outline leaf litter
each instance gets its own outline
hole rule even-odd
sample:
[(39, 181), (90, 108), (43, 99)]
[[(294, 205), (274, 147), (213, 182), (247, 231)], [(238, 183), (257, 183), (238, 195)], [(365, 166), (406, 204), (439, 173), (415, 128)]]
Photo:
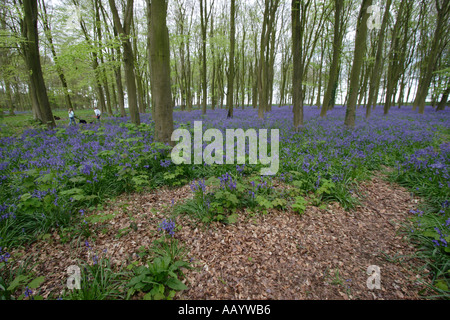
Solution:
[[(206, 225), (181, 215), (175, 218), (176, 224), (182, 228), (176, 231), (175, 236), (186, 248), (194, 269), (184, 271), (188, 290), (178, 293), (175, 299), (190, 300), (247, 300), (297, 300), (360, 299), (365, 300), (422, 299), (418, 292), (425, 287), (419, 275), (420, 261), (413, 257), (415, 249), (401, 230), (418, 201), (404, 188), (391, 184), (379, 175), (359, 184), (360, 204), (354, 210), (346, 211), (336, 203), (329, 204), (324, 209), (308, 206), (303, 215), (298, 215), (290, 210), (285, 211), (270, 209), (267, 214), (251, 214), (244, 209), (239, 212), (238, 219), (234, 224), (213, 223)], [(158, 224), (169, 214), (171, 205), (192, 197), (189, 185), (176, 189), (162, 188), (150, 193), (125, 194), (104, 206), (103, 214), (114, 214), (113, 218), (96, 229), (95, 239), (89, 242), (90, 250), (84, 241), (75, 239), (66, 243), (61, 243), (58, 233), (54, 232), (49, 239), (38, 241), (24, 248), (14, 251), (24, 257), (32, 257), (37, 275), (45, 276), (45, 281), (40, 288), (42, 297), (58, 297), (66, 286), (68, 266), (78, 264), (80, 260), (91, 261), (93, 253), (106, 251), (106, 255), (117, 268), (133, 261), (140, 247), (148, 247), (159, 237)], [(374, 264), (380, 268), (381, 289), (371, 289), (367, 285), (368, 278), (367, 269)]]

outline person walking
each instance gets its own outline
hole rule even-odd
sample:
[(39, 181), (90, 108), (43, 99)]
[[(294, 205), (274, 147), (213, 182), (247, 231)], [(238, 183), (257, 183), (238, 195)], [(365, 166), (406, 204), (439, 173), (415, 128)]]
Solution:
[(95, 107), (94, 111), (95, 113), (95, 115), (98, 121), (100, 121), (101, 113), (101, 111), (97, 108), (99, 107)]
[(75, 115), (73, 110), (71, 107), (68, 112), (70, 122), (69, 125), (76, 125), (75, 119)]

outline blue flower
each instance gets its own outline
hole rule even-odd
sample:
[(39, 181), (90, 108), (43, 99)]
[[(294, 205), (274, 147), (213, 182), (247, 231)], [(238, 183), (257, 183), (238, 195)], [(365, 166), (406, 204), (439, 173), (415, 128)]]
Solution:
[(170, 166), (171, 162), (171, 160), (169, 159), (167, 160), (161, 160), (160, 163), (161, 166), (166, 168)]
[(159, 225), (159, 226), (158, 230), (166, 232), (173, 237), (175, 232), (175, 226), (176, 228), (175, 222), (171, 220), (171, 219), (167, 221), (165, 218)]
[(24, 293), (24, 296), (27, 297), (31, 297), (33, 293), (32, 289), (31, 291), (27, 286), (26, 289)]

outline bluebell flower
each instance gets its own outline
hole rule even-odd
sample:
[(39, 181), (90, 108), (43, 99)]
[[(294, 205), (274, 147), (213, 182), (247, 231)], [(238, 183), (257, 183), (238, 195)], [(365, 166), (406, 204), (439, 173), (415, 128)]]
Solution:
[(175, 222), (170, 219), (171, 220), (168, 220), (164, 219), (159, 225), (159, 226), (158, 230), (161, 231), (166, 232), (173, 237), (175, 232), (175, 226), (176, 228)]

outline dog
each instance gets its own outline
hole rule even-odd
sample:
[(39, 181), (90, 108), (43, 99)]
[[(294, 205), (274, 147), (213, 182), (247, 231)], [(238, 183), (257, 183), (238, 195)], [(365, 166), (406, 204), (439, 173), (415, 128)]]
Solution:
[(79, 123), (82, 124), (87, 124), (86, 120), (79, 119)]
[(61, 118), (57, 116), (54, 116), (54, 120), (61, 120)]

